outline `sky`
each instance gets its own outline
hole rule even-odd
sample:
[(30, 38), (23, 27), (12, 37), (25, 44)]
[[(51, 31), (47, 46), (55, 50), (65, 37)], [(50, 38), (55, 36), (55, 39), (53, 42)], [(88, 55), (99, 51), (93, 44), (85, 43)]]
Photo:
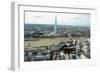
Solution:
[(81, 26), (90, 26), (90, 15), (88, 14), (79, 14), (65, 13), (54, 13), (40, 12), (25, 12), (25, 24), (42, 24), (40, 25), (44, 24), (53, 25), (55, 24), (55, 15), (57, 18), (57, 25), (66, 25)]

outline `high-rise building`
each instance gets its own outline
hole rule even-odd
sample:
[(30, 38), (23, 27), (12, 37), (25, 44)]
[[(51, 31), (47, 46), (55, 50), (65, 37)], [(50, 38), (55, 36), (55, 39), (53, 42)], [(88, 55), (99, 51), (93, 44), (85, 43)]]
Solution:
[(55, 23), (54, 28), (54, 32), (57, 33), (57, 16), (55, 16)]

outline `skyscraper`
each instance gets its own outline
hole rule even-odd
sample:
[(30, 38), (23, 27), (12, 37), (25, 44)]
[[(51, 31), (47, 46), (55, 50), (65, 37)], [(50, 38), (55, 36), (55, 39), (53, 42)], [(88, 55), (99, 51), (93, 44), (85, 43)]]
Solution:
[(57, 16), (55, 16), (55, 20), (54, 31), (56, 34), (57, 30)]

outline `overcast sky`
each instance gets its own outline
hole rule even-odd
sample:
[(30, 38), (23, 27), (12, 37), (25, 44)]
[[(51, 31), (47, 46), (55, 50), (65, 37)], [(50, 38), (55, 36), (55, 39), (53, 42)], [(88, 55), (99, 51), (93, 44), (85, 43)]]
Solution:
[(55, 15), (57, 18), (57, 24), (60, 25), (72, 25), (85, 26), (90, 26), (90, 15), (88, 14), (76, 14), (62, 13), (53, 13), (39, 12), (25, 12), (25, 24), (42, 24), (40, 25), (44, 24), (48, 24), (52, 25), (55, 24)]

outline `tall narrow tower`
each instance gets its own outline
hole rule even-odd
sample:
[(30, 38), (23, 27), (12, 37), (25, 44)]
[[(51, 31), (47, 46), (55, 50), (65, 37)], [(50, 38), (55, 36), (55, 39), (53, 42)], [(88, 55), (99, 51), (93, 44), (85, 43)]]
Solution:
[(54, 31), (56, 34), (57, 30), (57, 16), (55, 16), (55, 20)]

